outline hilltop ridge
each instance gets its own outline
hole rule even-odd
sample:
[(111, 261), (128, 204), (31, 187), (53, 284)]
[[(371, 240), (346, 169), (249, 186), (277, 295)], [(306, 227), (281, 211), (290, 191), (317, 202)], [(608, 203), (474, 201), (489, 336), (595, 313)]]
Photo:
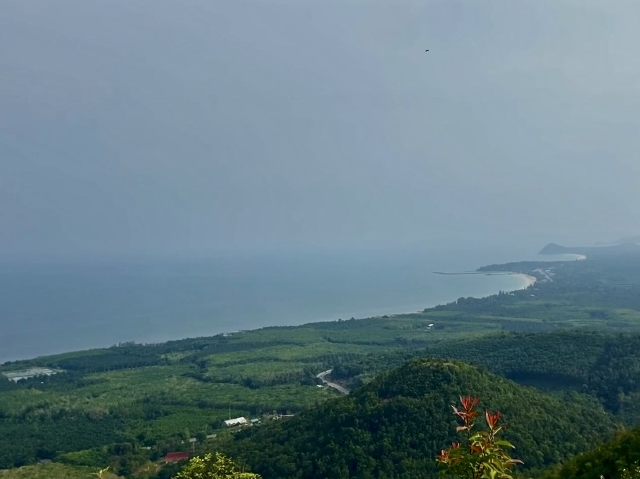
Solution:
[(515, 456), (523, 460), (529, 469), (556, 463), (593, 446), (598, 438), (611, 437), (614, 427), (612, 419), (595, 400), (571, 392), (562, 398), (522, 386), (477, 367), (462, 363), (420, 357), (381, 375), (349, 396), (327, 402), (284, 423), (272, 424), (238, 433), (229, 447), (230, 454), (241, 459), (266, 479), (302, 477), (309, 478), (344, 477), (437, 477), (437, 467), (434, 459), (438, 451), (460, 437), (455, 432), (455, 420), (450, 408), (461, 395), (470, 394), (481, 398), (483, 408), (502, 411), (507, 425), (505, 437), (517, 445)]

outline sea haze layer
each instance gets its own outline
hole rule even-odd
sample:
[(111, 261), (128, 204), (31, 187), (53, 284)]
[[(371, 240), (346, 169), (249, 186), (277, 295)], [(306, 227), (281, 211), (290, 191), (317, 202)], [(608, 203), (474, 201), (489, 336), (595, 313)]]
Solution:
[(452, 275), (434, 275), (433, 271), (469, 271), (485, 264), (526, 258), (504, 252), (477, 251), (472, 249), (431, 248), (396, 251), (384, 251), (283, 254), (185, 261), (103, 262), (77, 264), (5, 264), (0, 267), (0, 362), (72, 350), (109, 346), (123, 341), (154, 342), (277, 325), (299, 325), (307, 322), (366, 317), (378, 315), (416, 311), (467, 296), (485, 296), (501, 291), (524, 287), (524, 279), (518, 276)]

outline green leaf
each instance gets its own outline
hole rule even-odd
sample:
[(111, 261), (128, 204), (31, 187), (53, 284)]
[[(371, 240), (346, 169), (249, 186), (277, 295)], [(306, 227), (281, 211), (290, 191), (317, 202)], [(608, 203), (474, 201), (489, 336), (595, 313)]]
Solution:
[(503, 440), (497, 440), (493, 443), (498, 446), (507, 447), (513, 449), (515, 449), (515, 445), (514, 447), (509, 441)]

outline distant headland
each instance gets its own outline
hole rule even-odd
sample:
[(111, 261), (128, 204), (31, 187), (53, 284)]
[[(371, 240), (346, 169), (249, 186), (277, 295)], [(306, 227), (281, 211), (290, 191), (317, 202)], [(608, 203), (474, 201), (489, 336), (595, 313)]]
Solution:
[(582, 255), (591, 257), (595, 256), (624, 254), (633, 253), (640, 253), (640, 245), (633, 242), (629, 242), (606, 246), (578, 247), (568, 247), (553, 243), (548, 244), (538, 253), (541, 255), (556, 255), (571, 254)]

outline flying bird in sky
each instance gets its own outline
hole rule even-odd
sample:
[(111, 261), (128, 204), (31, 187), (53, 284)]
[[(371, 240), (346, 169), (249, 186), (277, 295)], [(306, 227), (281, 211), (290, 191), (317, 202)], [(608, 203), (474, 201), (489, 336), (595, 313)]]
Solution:
[(426, 51), (425, 49), (425, 52), (429, 52), (428, 48)]

